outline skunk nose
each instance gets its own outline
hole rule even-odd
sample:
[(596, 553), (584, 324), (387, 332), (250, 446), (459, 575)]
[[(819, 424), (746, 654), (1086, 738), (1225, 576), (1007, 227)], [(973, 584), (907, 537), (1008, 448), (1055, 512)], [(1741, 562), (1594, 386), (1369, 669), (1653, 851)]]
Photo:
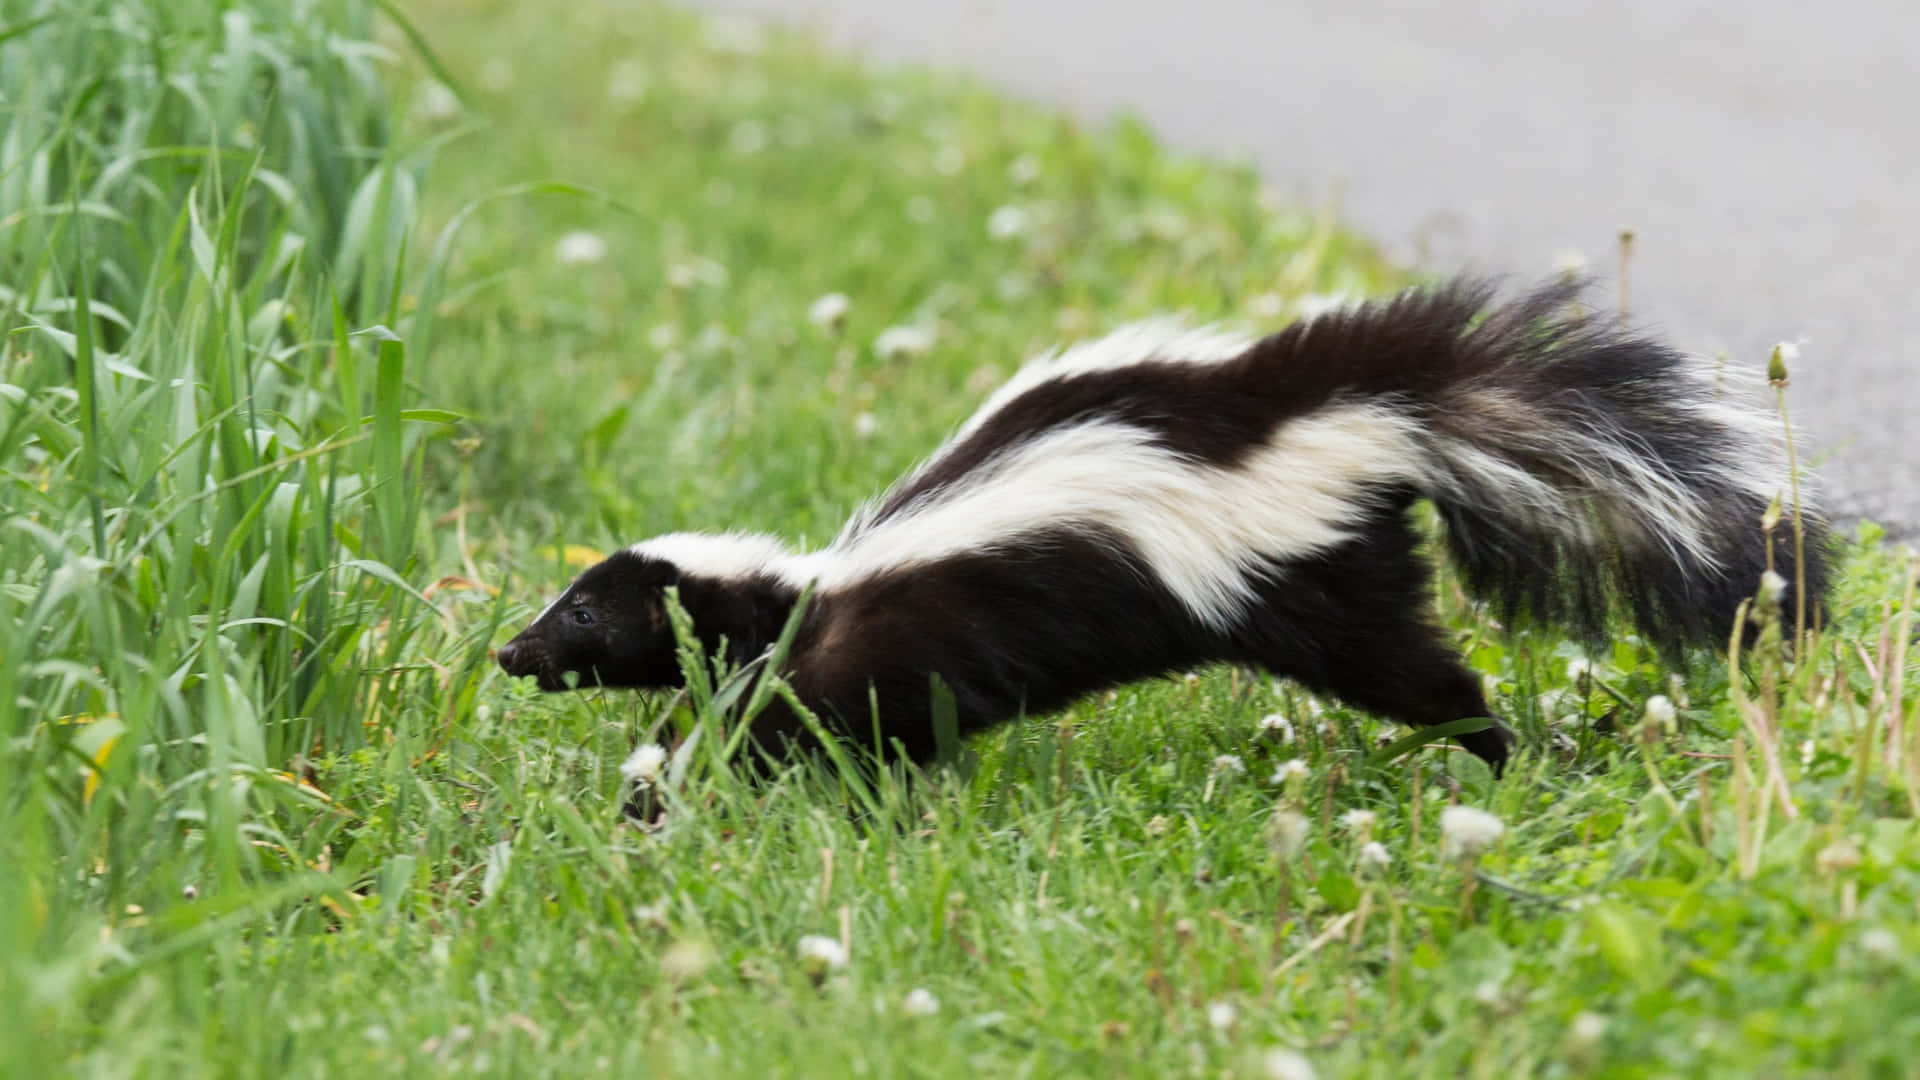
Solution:
[(523, 650), (523, 646), (515, 642), (511, 642), (498, 649), (496, 656), (497, 664), (509, 675), (516, 675), (516, 663)]

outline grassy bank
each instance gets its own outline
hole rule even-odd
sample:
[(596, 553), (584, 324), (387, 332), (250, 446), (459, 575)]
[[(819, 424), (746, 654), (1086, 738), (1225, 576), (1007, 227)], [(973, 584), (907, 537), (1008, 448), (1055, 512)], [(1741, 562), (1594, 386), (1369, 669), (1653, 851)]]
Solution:
[[(1503, 782), (1442, 747), (1380, 759), (1383, 724), (1224, 669), (1130, 689), (977, 741), (974, 761), (907, 786), (798, 771), (762, 791), (696, 769), (670, 829), (647, 835), (621, 825), (619, 763), (636, 742), (692, 720), (631, 694), (539, 698), (493, 673), (485, 653), (596, 551), (669, 529), (747, 527), (821, 541), (852, 507), (930, 447), (1030, 351), (1159, 310), (1273, 326), (1333, 296), (1383, 291), (1402, 279), (1312, 208), (1271, 206), (1249, 172), (1172, 157), (1132, 123), (1089, 128), (940, 76), (867, 72), (755, 27), (620, 5), (567, 11), (431, 0), (402, 9), (433, 53), (368, 5), (1, 4), (0, 268), (11, 340), (0, 366), (0, 860), (0, 1075), (328, 1074), (352, 1071), (527, 1075), (1263, 1075), (1274, 1051), (1302, 1054), (1323, 1075), (1902, 1075), (1920, 1031), (1920, 828), (1909, 560), (1868, 544), (1851, 551), (1833, 625), (1795, 667), (1763, 654), (1736, 685), (1711, 661), (1675, 681), (1629, 637), (1597, 656), (1545, 634), (1503, 635), (1447, 585), (1438, 598), (1458, 639), (1534, 752)], [(1506, 833), (1472, 860), (1444, 848), (1439, 819), (1456, 802), (1498, 814)], [(1641, 725), (1654, 694), (1678, 704), (1673, 729)], [(809, 317), (834, 292), (845, 316)]]

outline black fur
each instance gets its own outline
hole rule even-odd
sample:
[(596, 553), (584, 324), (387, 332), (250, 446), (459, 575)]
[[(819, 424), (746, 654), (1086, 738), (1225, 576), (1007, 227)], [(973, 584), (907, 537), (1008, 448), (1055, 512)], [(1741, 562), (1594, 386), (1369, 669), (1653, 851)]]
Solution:
[[(1724, 645), (1741, 599), (1752, 594), (1773, 545), (1773, 563), (1791, 581), (1794, 555), (1785, 524), (1768, 537), (1759, 526), (1765, 499), (1729, 486), (1719, 464), (1753, 452), (1741, 430), (1700, 420), (1701, 387), (1682, 372), (1680, 355), (1573, 309), (1574, 288), (1556, 284), (1488, 314), (1489, 287), (1465, 282), (1292, 326), (1218, 366), (1152, 361), (1045, 381), (1012, 401), (885, 497), (857, 528), (869, 529), (967, 476), (1005, 447), (1065, 424), (1121, 419), (1191, 460), (1229, 468), (1284, 423), (1340, 400), (1375, 399), (1411, 416), (1435, 439), (1484, 451), (1593, 502), (1581, 512), (1598, 544), (1545, 527), (1484, 482), (1399, 487), (1372, 492), (1354, 540), (1317, 556), (1273, 562), (1255, 584), (1259, 599), (1227, 627), (1210, 626), (1190, 612), (1128, 544), (1096, 522), (1066, 522), (970, 553), (881, 572), (812, 599), (784, 671), (801, 701), (857, 743), (869, 740), (875, 701), (883, 738), (917, 761), (933, 755), (929, 677), (937, 674), (953, 692), (962, 733), (1061, 707), (1090, 692), (1215, 660), (1252, 664), (1412, 726), (1490, 715), (1475, 678), (1430, 619), (1430, 571), (1409, 516), (1415, 499), (1432, 496), (1469, 589), (1509, 618), (1553, 620), (1598, 640), (1611, 610), (1623, 610), (1650, 640), (1675, 657), (1688, 645)], [(799, 592), (776, 574), (716, 580), (625, 552), (587, 571), (545, 615), (499, 651), (500, 666), (552, 690), (566, 687), (566, 672), (608, 686), (667, 687), (681, 682), (661, 594), (672, 584), (706, 645), (749, 660), (773, 643)], [(1684, 492), (1709, 529), (1712, 563), (1668, 546), (1632, 542), (1637, 509), (1554, 438), (1557, 429), (1604, 432)], [(755, 740), (771, 751), (805, 733), (778, 701), (756, 720)], [(1506, 762), (1513, 736), (1499, 726), (1462, 741), (1497, 770)], [(1805, 577), (1814, 600), (1825, 592), (1824, 531), (1811, 520)]]

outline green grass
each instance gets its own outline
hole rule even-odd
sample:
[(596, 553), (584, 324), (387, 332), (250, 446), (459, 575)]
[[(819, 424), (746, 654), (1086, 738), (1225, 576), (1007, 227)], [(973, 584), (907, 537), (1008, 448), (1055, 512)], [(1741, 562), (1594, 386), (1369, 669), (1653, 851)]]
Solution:
[[(1909, 1075), (1920, 1034), (1920, 743), (1910, 558), (1868, 540), (1850, 549), (1832, 625), (1794, 666), (1766, 647), (1734, 686), (1715, 661), (1685, 675), (1677, 730), (1640, 737), (1644, 702), (1676, 687), (1630, 636), (1592, 658), (1550, 634), (1503, 635), (1446, 583), (1437, 602), (1533, 752), (1504, 781), (1440, 746), (1379, 762), (1380, 722), (1231, 670), (1134, 687), (975, 741), (971, 760), (908, 784), (801, 768), (758, 790), (695, 761), (668, 829), (647, 835), (621, 824), (618, 764), (638, 741), (714, 717), (625, 693), (540, 697), (499, 677), (485, 655), (595, 551), (674, 528), (758, 528), (813, 541), (935, 442), (1029, 351), (1159, 310), (1277, 325), (1310, 293), (1382, 291), (1403, 279), (1320, 214), (1267, 204), (1248, 171), (1170, 156), (1134, 123), (1088, 128), (943, 76), (866, 72), (795, 41), (643, 7), (421, 2), (403, 6), (433, 53), (367, 3), (3, 2), (0, 18), (0, 301), (10, 332), (0, 374), (0, 1075), (904, 1075), (1260, 1075), (1269, 1050), (1295, 1048), (1325, 1076)], [(1443, 853), (1437, 819), (1455, 801), (1499, 814), (1507, 835), (1469, 867)], [(1391, 866), (1363, 875), (1344, 813), (1370, 809)], [(811, 973), (797, 950), (807, 934), (844, 940), (846, 967)], [(874, 340), (896, 325), (932, 333), (925, 353), (882, 357)], [(843, 328), (814, 326), (807, 309), (831, 291), (850, 298)], [(1300, 851), (1276, 849), (1276, 807), (1306, 819)], [(570, 231), (604, 243), (598, 262), (560, 257)], [(1309, 769), (1291, 788), (1268, 778), (1295, 757)], [(1259, 726), (1277, 711), (1297, 732), (1286, 744)], [(902, 1008), (916, 988), (939, 1002), (930, 1016)]]

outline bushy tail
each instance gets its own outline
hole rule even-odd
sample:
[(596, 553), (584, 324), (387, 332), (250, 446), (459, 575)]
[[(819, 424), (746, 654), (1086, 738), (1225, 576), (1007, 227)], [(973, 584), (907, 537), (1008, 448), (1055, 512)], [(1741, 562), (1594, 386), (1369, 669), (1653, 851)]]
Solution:
[[(1409, 294), (1382, 310), (1451, 337), (1439, 370), (1425, 372), (1415, 393), (1432, 462), (1426, 487), (1445, 524), (1446, 544), (1474, 596), (1490, 601), (1503, 616), (1549, 620), (1597, 640), (1613, 607), (1625, 609), (1648, 640), (1673, 659), (1688, 645), (1725, 646), (1742, 600), (1754, 596), (1769, 565), (1786, 580), (1786, 617), (1793, 618), (1795, 570), (1794, 511), (1783, 426), (1753, 398), (1754, 385), (1622, 328), (1616, 316), (1579, 307), (1579, 283), (1559, 282), (1495, 307), (1491, 285), (1465, 281), (1437, 291)], [(1826, 533), (1803, 484), (1799, 492), (1807, 599), (1815, 606), (1827, 587)], [(1782, 497), (1782, 519), (1769, 533), (1762, 520), (1775, 496)]]

